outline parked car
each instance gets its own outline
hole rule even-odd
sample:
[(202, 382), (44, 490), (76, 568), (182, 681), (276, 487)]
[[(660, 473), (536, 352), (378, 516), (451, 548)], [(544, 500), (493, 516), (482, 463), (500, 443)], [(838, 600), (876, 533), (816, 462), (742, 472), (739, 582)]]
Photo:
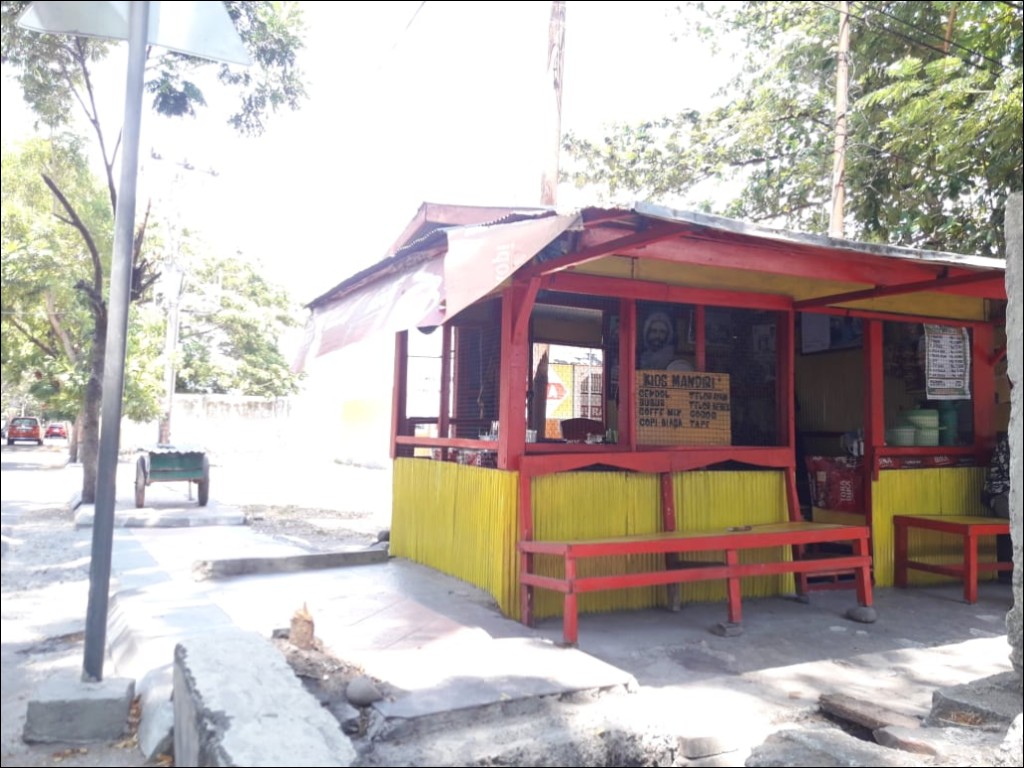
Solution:
[(65, 425), (58, 422), (48, 424), (45, 433), (45, 438), (49, 439), (54, 438), (67, 439), (67, 431)]
[(17, 441), (31, 441), (39, 445), (43, 445), (42, 431), (40, 420), (35, 417), (19, 417), (11, 419), (9, 424), (6, 439), (7, 445), (12, 445)]

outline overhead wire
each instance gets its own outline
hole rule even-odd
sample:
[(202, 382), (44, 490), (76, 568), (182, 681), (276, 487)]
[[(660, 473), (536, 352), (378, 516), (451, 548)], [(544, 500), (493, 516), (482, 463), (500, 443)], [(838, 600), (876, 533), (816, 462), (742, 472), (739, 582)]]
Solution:
[[(870, 27), (890, 34), (914, 45), (923, 47), (940, 54), (945, 57), (949, 56), (958, 59), (967, 65), (979, 69), (989, 69), (980, 64), (948, 52), (938, 47), (919, 39), (898, 31), (887, 26), (874, 25), (869, 19), (851, 12), (848, 16), (861, 22)], [(841, 12), (833, 4), (822, 0), (808, 0), (813, 4), (824, 7), (836, 13)], [(992, 61), (1001, 70), (1005, 68), (1001, 62), (992, 60), (980, 53), (972, 50), (973, 54), (988, 61)]]
[[(1004, 69), (1003, 63), (984, 54), (976, 50), (951, 40), (947, 39), (945, 35), (923, 28), (903, 19), (881, 7), (876, 7), (865, 2), (860, 2), (859, 5), (863, 8), (882, 14), (910, 28), (946, 43), (953, 47), (957, 48), (994, 64)], [(943, 53), (949, 54), (943, 48)]]
[(385, 63), (386, 58), (391, 56), (398, 47), (404, 37), (411, 27), (426, 4), (426, 0), (422, 0), (418, 5), (403, 28), (399, 33), (390, 49), (382, 57), (377, 67), (377, 70), (382, 69)]

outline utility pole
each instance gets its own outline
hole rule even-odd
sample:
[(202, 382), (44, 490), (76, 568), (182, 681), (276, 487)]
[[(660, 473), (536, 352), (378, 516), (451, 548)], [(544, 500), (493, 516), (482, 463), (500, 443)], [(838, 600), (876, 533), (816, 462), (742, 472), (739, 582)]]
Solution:
[(541, 205), (556, 206), (560, 156), (562, 83), (564, 60), (564, 43), (566, 4), (563, 0), (556, 0), (551, 3), (551, 14), (549, 28), (546, 79), (551, 84), (553, 91), (552, 111), (548, 113), (550, 122), (549, 128), (552, 132), (549, 136), (550, 141), (548, 159), (543, 170), (541, 184)]
[(172, 261), (164, 268), (165, 292), (165, 299), (167, 306), (167, 322), (165, 334), (164, 362), (165, 406), (159, 424), (158, 445), (171, 445), (171, 418), (175, 385), (175, 356), (178, 340), (180, 299), (183, 291), (185, 274), (181, 266), (176, 261)]
[[(198, 168), (186, 158), (168, 161), (163, 154), (151, 148), (150, 157), (156, 163), (177, 166), (170, 177), (156, 183), (156, 187), (164, 191), (160, 195), (173, 213), (170, 230), (169, 245), (172, 253), (163, 269), (164, 304), (167, 311), (164, 350), (164, 408), (159, 420), (158, 445), (172, 445), (171, 427), (175, 381), (175, 357), (178, 344), (180, 305), (187, 275), (181, 255), (185, 242), (182, 207), (184, 199), (194, 200), (194, 194), (182, 195), (181, 188), (186, 182), (186, 173), (192, 179), (197, 172), (215, 178), (220, 174), (213, 168), (206, 169)], [(147, 165), (147, 172), (158, 166)]]
[(845, 177), (845, 159), (847, 143), (847, 116), (848, 106), (850, 31), (849, 23), (850, 3), (846, 0), (839, 0), (839, 37), (837, 55), (837, 75), (835, 109), (835, 130), (832, 178), (832, 201), (829, 231), (829, 237), (844, 237)]

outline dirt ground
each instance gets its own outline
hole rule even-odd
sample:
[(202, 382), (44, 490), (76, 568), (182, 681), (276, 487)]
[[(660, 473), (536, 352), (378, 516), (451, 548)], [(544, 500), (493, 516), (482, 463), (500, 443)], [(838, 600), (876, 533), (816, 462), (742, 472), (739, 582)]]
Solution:
[(367, 513), (283, 505), (245, 505), (241, 507), (245, 514), (247, 523), (253, 530), (279, 540), (299, 545), (313, 552), (330, 551), (341, 547), (366, 546), (378, 542), (386, 531)]

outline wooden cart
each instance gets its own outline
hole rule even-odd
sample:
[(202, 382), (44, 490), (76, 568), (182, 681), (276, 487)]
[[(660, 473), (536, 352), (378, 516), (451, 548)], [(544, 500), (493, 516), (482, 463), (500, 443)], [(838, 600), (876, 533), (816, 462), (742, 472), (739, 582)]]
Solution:
[(136, 507), (140, 508), (145, 505), (145, 488), (155, 482), (187, 481), (189, 485), (189, 498), (191, 499), (191, 482), (197, 483), (198, 506), (206, 506), (209, 496), (209, 460), (204, 451), (194, 449), (176, 448), (172, 446), (157, 446), (138, 458), (136, 469), (135, 492)]

